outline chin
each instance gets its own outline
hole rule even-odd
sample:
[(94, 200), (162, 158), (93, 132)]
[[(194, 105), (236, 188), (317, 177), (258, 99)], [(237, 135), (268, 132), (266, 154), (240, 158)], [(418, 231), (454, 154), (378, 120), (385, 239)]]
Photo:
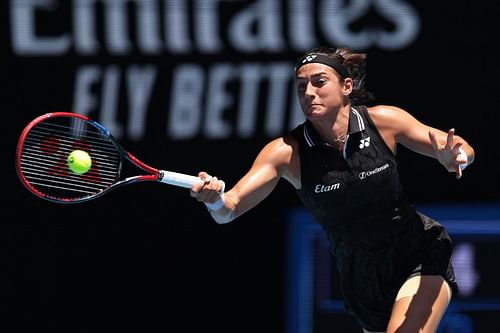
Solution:
[(322, 110), (316, 109), (308, 110), (303, 114), (309, 119), (315, 119), (323, 117), (324, 113), (320, 111)]
[(303, 111), (304, 115), (308, 117), (311, 116), (318, 114), (320, 111), (319, 109), (313, 108), (305, 108), (307, 109), (303, 109)]

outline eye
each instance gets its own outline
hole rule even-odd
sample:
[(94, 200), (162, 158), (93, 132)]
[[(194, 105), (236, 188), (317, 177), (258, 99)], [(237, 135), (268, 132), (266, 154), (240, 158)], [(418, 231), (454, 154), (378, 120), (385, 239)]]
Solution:
[(320, 87), (326, 84), (328, 80), (326, 78), (320, 77), (322, 78), (318, 78), (312, 81), (312, 84), (317, 87)]

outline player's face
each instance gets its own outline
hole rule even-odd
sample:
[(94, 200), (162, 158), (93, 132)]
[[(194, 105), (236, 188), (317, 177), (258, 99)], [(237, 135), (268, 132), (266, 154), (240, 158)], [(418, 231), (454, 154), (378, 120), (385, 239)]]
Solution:
[(346, 95), (344, 82), (334, 69), (326, 65), (318, 63), (312, 63), (301, 66), (296, 73), (296, 82), (299, 101), (304, 115), (308, 118), (312, 118), (324, 115), (332, 111), (336, 112), (346, 101)]

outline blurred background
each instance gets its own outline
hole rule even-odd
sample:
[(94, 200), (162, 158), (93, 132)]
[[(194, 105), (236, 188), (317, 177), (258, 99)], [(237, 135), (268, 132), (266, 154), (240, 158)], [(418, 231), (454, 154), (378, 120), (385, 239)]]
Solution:
[(368, 86), (380, 104), (398, 105), (429, 125), (446, 130), (452, 127), (476, 149), (476, 160), (458, 181), (435, 161), (400, 148), (399, 155), (402, 180), (413, 203), (448, 226), (454, 238), (464, 293), (452, 305), (439, 332), (487, 332), (487, 328), (500, 326), (500, 292), (495, 282), (500, 278), (500, 180), (498, 134), (500, 93), (498, 55), (500, 4), (493, 0), (466, 1), (322, 0), (199, 1), (139, 0), (13, 0), (1, 2), (3, 141), (5, 180), (1, 228), (0, 323), (4, 332), (114, 332), (126, 329), (141, 332), (241, 332), (361, 332), (344, 312), (335, 285), (335, 272), (317, 270), (329, 265), (328, 249), (321, 234), (304, 211), (291, 186), (283, 181), (265, 201), (232, 224), (218, 225), (212, 221), (203, 205), (190, 198), (188, 190), (161, 184), (142, 183), (122, 188), (91, 202), (75, 205), (60, 205), (41, 200), (21, 186), (13, 164), (19, 134), (32, 119), (47, 112), (68, 111), (84, 114), (106, 126), (127, 150), (151, 166), (195, 175), (202, 169), (225, 180), (230, 188), (250, 166), (256, 154), (267, 141), (292, 129), (303, 120), (296, 99), (293, 81), (293, 62), (306, 50), (320, 45), (345, 46), (368, 54)]

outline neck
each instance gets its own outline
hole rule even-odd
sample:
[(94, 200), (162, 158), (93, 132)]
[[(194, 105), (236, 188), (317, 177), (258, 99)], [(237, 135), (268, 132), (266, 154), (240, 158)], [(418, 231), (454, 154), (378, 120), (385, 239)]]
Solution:
[(347, 137), (348, 131), (350, 108), (349, 104), (341, 108), (337, 113), (336, 112), (330, 122), (323, 119), (322, 121), (314, 123), (313, 124), (318, 133), (325, 142), (335, 146), (337, 146), (344, 143)]

